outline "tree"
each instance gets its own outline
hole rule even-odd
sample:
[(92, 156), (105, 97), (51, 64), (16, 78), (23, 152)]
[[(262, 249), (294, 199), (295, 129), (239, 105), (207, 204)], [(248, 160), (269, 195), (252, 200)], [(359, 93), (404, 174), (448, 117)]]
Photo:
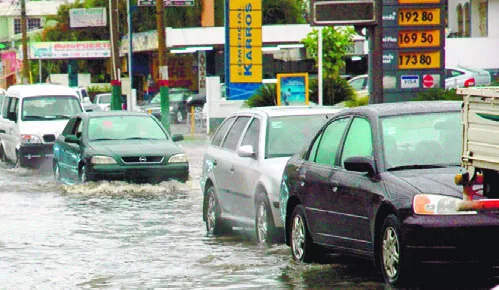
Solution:
[[(338, 28), (326, 26), (322, 28), (322, 36), (323, 48), (322, 53), (323, 85), (324, 105), (331, 105), (343, 101), (351, 99), (355, 94), (346, 81), (339, 76), (341, 69), (345, 66), (344, 57), (349, 49), (353, 44), (353, 37), (355, 34), (354, 28), (349, 26), (343, 26)], [(309, 55), (313, 57), (317, 65), (318, 62), (318, 42), (319, 30), (315, 29), (308, 34), (306, 38), (302, 40)], [(312, 83), (312, 92), (310, 96), (311, 100), (317, 100), (317, 87), (314, 92)]]

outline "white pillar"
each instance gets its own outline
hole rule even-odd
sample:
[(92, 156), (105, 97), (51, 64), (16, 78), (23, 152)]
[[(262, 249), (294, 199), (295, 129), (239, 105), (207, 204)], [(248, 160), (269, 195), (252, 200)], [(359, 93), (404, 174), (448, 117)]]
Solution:
[(317, 77), (318, 79), (318, 105), (321, 106), (323, 105), (323, 88), (322, 69), (323, 65), (322, 64), (322, 57), (323, 51), (322, 38), (322, 27), (319, 27), (318, 34), (318, 73)]

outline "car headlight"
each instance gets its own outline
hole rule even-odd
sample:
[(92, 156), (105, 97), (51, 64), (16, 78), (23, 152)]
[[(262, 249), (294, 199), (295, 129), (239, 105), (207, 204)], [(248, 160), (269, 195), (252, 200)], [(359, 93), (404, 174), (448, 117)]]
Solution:
[(115, 164), (117, 163), (115, 159), (111, 157), (107, 156), (92, 156), (90, 162), (93, 164)]
[(451, 197), (431, 194), (419, 194), (414, 197), (413, 202), (413, 207), (414, 213), (424, 215), (455, 215), (474, 214), (478, 213), (475, 211), (460, 211), (459, 209), (462, 199), (458, 198)]
[(39, 136), (35, 135), (26, 134), (22, 134), (20, 135), (21, 139), (21, 144), (26, 144), (41, 143), (41, 139)]
[(182, 154), (177, 154), (170, 157), (168, 161), (168, 163), (181, 163), (188, 162), (186, 154), (180, 153)]

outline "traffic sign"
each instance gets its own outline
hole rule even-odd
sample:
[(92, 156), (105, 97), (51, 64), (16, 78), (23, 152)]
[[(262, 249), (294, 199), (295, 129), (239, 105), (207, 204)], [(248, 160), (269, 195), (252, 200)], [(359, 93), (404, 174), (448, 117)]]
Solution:
[(434, 86), (434, 77), (433, 79), (432, 75), (428, 74), (423, 76), (423, 87), (426, 88), (430, 88)]
[(375, 2), (370, 0), (348, 1), (317, 1), (313, 2), (313, 10), (312, 25), (357, 25), (361, 24), (366, 26), (368, 25), (376, 25), (375, 8)]

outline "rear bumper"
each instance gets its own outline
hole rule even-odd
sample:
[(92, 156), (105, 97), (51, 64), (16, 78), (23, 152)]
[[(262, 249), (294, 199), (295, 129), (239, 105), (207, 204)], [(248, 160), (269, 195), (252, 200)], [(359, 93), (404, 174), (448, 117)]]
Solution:
[(406, 254), (411, 256), (423, 263), (442, 264), (481, 263), (495, 263), (499, 262), (499, 244), (496, 237), (496, 233), (499, 232), (499, 213), (488, 212), (475, 215), (461, 216), (441, 216), (437, 217), (429, 216), (411, 216), (404, 221), (403, 236), (406, 246)]
[(34, 166), (38, 165), (43, 162), (47, 161), (51, 161), (53, 157), (53, 143), (49, 143), (47, 144), (24, 144), (20, 146), (19, 150), (19, 154), (20, 162), (22, 167), (27, 166)]

